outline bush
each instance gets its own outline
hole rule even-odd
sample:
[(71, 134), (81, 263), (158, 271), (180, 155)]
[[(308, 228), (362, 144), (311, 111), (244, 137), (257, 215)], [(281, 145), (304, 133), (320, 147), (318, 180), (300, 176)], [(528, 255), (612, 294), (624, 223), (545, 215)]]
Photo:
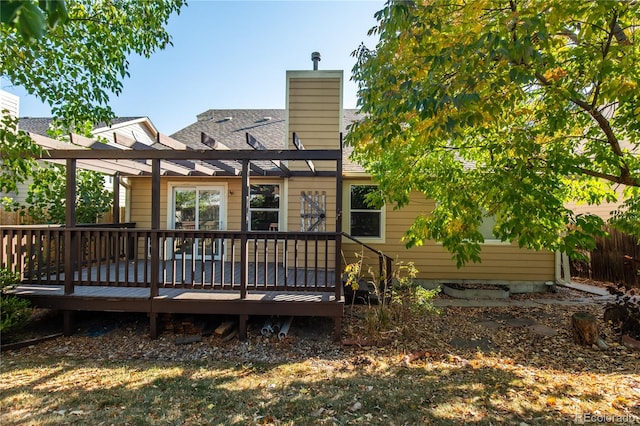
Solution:
[[(367, 268), (367, 273), (370, 277), (370, 283), (369, 287), (375, 289), (377, 305), (370, 305), (365, 315), (365, 327), (368, 334), (377, 335), (383, 333), (396, 332), (402, 335), (409, 334), (413, 331), (413, 319), (423, 315), (440, 312), (432, 305), (432, 300), (441, 290), (437, 288), (432, 290), (426, 289), (414, 281), (418, 271), (412, 262), (406, 263), (400, 261), (395, 263), (392, 276), (393, 284), (388, 289), (375, 284), (383, 281), (379, 276), (378, 278), (371, 268)], [(346, 286), (351, 286), (355, 292), (364, 279), (362, 275), (364, 270), (363, 263), (363, 257), (357, 255), (358, 261), (345, 266)]]
[(621, 336), (627, 335), (635, 339), (640, 339), (640, 296), (636, 289), (625, 286), (624, 284), (620, 284), (617, 288), (609, 287), (609, 292), (615, 295), (615, 300), (607, 305), (604, 312), (604, 320), (612, 326)]
[(0, 268), (0, 333), (4, 333), (24, 325), (31, 315), (32, 309), (28, 301), (5, 293), (14, 286), (19, 282), (19, 275), (6, 269)]

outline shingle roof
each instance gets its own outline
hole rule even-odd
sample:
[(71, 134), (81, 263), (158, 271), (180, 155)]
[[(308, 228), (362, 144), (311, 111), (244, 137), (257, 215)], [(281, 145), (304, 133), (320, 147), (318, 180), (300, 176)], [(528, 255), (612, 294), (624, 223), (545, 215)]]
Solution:
[[(47, 132), (49, 129), (53, 120), (51, 117), (21, 117), (19, 120), (19, 126), (20, 130), (45, 136), (48, 136)], [(112, 120), (111, 125), (115, 125), (145, 117), (141, 116), (138, 116), (136, 117), (116, 117)], [(100, 123), (94, 127), (96, 128), (105, 127), (106, 123)]]
[[(170, 136), (196, 149), (206, 148), (201, 144), (201, 133), (205, 133), (216, 141), (221, 143), (232, 149), (252, 149), (246, 142), (246, 132), (254, 137), (269, 149), (283, 149), (286, 140), (285, 127), (285, 109), (212, 109), (197, 115), (199, 120)], [(343, 133), (347, 133), (347, 126), (360, 117), (355, 109), (344, 109), (343, 114)], [(343, 171), (363, 171), (360, 166), (349, 161), (347, 156), (351, 153), (352, 149), (348, 147), (344, 150)]]
[(20, 130), (45, 136), (47, 136), (47, 130), (48, 130), (53, 119), (44, 117), (24, 117), (19, 119), (19, 126)]
[(232, 149), (252, 149), (246, 142), (246, 135), (247, 131), (269, 149), (282, 149), (285, 142), (285, 110), (281, 109), (225, 109), (221, 110), (209, 110), (197, 116), (199, 120), (170, 136), (195, 148), (201, 148), (201, 132)]

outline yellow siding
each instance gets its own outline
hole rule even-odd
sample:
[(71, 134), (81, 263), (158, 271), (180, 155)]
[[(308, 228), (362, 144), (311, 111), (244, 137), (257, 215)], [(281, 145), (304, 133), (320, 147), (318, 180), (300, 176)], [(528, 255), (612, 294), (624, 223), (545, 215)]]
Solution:
[[(439, 244), (428, 240), (424, 246), (407, 249), (402, 239), (403, 234), (418, 215), (433, 208), (434, 204), (419, 194), (413, 194), (409, 205), (400, 210), (386, 209), (386, 233), (385, 242), (368, 244), (393, 258), (403, 262), (413, 262), (419, 271), (418, 278), (431, 281), (448, 281), (453, 280), (507, 282), (542, 282), (554, 279), (554, 254), (546, 251), (538, 252), (519, 248), (513, 245), (500, 243), (487, 243), (483, 245), (481, 253), (482, 263), (472, 263), (458, 269), (450, 254)], [(350, 262), (354, 259), (354, 253), (361, 253), (361, 248), (345, 239), (343, 243), (343, 251)], [(377, 258), (373, 258), (365, 249), (364, 253), (367, 257), (367, 261), (373, 263), (373, 267), (377, 270)], [(344, 230), (348, 224), (348, 204), (345, 203)], [(345, 195), (350, 182), (345, 180)]]
[(600, 217), (606, 221), (611, 218), (611, 212), (618, 209), (620, 205), (624, 203), (624, 195), (623, 193), (624, 189), (621, 185), (616, 191), (617, 201), (605, 203), (598, 205), (593, 205), (570, 203), (566, 205), (567, 208), (573, 210), (577, 214), (593, 214)]
[[(307, 72), (292, 72), (287, 74), (287, 86), (288, 90), (287, 109), (288, 147), (295, 150), (291, 134), (295, 132), (306, 149), (339, 149), (339, 134), (341, 130), (342, 98), (342, 72), (327, 71), (323, 72), (309, 71)], [(317, 170), (335, 170), (335, 162), (313, 162)], [(293, 170), (307, 170), (306, 164), (299, 162), (292, 162), (289, 167)]]

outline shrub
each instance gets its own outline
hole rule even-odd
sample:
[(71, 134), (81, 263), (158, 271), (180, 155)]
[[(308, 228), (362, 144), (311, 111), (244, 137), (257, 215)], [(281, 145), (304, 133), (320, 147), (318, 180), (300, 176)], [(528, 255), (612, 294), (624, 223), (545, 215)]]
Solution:
[(604, 312), (604, 320), (612, 325), (615, 330), (621, 335), (627, 335), (636, 339), (640, 339), (640, 297), (637, 290), (621, 284), (617, 288), (609, 287), (609, 292), (615, 295), (615, 300), (607, 305)]
[(0, 268), (0, 333), (4, 333), (24, 325), (32, 313), (32, 309), (28, 301), (5, 293), (19, 282), (19, 275), (6, 269)]
[(395, 262), (392, 277), (392, 284), (388, 289), (382, 284), (383, 278), (377, 276), (371, 267), (366, 268), (366, 279), (362, 276), (365, 269), (362, 256), (356, 255), (358, 260), (345, 266), (345, 286), (351, 286), (355, 292), (365, 280), (369, 282), (368, 288), (374, 288), (377, 304), (370, 304), (365, 314), (365, 330), (372, 335), (378, 335), (382, 333), (396, 332), (402, 335), (413, 332), (413, 318), (423, 315), (439, 312), (432, 303), (432, 299), (439, 293), (439, 288), (431, 290), (425, 288), (415, 282), (418, 271), (412, 262), (406, 263), (399, 261)]

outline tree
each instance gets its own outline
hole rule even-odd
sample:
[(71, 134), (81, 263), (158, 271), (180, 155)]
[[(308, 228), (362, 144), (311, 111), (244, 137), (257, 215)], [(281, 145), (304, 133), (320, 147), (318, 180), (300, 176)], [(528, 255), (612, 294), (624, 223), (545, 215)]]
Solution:
[(435, 208), (417, 217), (405, 235), (407, 245), (420, 245), (427, 239), (439, 240), (454, 256), (459, 266), (469, 261), (479, 261), (483, 235), (477, 230), (486, 216), (495, 217), (494, 236), (504, 241), (514, 241), (523, 247), (574, 252), (578, 247), (589, 248), (604, 222), (596, 216), (576, 213), (566, 206), (571, 202), (594, 204), (616, 201), (616, 188), (624, 187), (625, 204), (614, 213), (613, 224), (640, 236), (640, 93), (637, 89), (640, 82), (640, 2), (614, 1), (514, 0), (481, 0), (470, 2), (453, 0), (391, 1), (375, 15), (379, 23), (370, 31), (380, 37), (373, 51), (362, 45), (353, 54), (358, 59), (352, 74), (359, 87), (359, 105), (364, 118), (352, 127), (345, 141), (354, 147), (353, 158), (360, 162), (379, 184), (385, 200), (399, 208), (407, 204), (414, 190), (437, 202)]
[[(8, 79), (11, 84), (19, 85), (51, 106), (58, 134), (68, 134), (70, 130), (87, 135), (98, 123), (108, 123), (115, 116), (109, 105), (109, 96), (121, 94), (123, 78), (128, 77), (128, 56), (135, 54), (147, 57), (170, 44), (170, 36), (164, 28), (170, 16), (185, 4), (185, 0), (161, 0), (147, 1), (125, 0), (3, 0), (0, 9), (0, 76)], [(0, 191), (7, 193), (16, 190), (17, 183), (26, 181), (35, 165), (24, 157), (39, 155), (39, 150), (25, 132), (16, 131), (15, 122), (4, 121), (0, 126), (0, 156), (3, 166), (0, 170)], [(1, 202), (7, 206), (12, 201), (6, 195)]]
[[(16, 208), (27, 214), (38, 223), (58, 224), (65, 223), (66, 207), (66, 173), (63, 167), (58, 165), (52, 165), (39, 168), (33, 172), (33, 181), (29, 186), (25, 204), (16, 206)], [(112, 194), (104, 187), (104, 176), (96, 172), (85, 170), (78, 170), (76, 178), (76, 223), (94, 223), (112, 208)]]
[[(86, 120), (93, 124), (109, 121), (115, 116), (108, 105), (109, 97), (122, 92), (122, 79), (128, 76), (128, 55), (135, 54), (149, 58), (153, 52), (170, 44), (170, 36), (164, 28), (171, 14), (179, 11), (185, 2), (181, 0), (161, 0), (151, 1), (117, 0), (95, 1), (91, 0), (41, 1), (50, 6), (40, 10), (49, 23), (38, 39), (29, 33), (39, 34), (37, 29), (25, 32), (25, 26), (38, 28), (37, 19), (28, 15), (27, 24), (20, 25), (20, 13), (12, 20), (3, 16), (0, 26), (1, 75), (9, 79), (12, 84), (23, 86), (26, 90), (51, 106), (53, 115), (60, 120), (60, 124), (67, 128), (83, 127)], [(6, 5), (36, 4), (36, 1), (14, 1)], [(33, 5), (28, 10), (39, 9)]]
[[(0, 167), (0, 192), (5, 193), (9, 193), (17, 191), (17, 183), (23, 182), (31, 175), (32, 171), (37, 165), (36, 161), (32, 158), (39, 156), (41, 152), (40, 147), (33, 143), (30, 137), (24, 132), (18, 132), (18, 119), (7, 114), (3, 114), (0, 123), (0, 131), (1, 151), (0, 160), (2, 167)], [(0, 197), (0, 205), (9, 204), (11, 200), (8, 196)]]
[(63, 23), (67, 18), (66, 0), (42, 0), (37, 2), (30, 0), (5, 0), (0, 9), (0, 23), (8, 26), (14, 29), (23, 37), (27, 40), (32, 40), (42, 38), (48, 29), (55, 28), (59, 23)]

